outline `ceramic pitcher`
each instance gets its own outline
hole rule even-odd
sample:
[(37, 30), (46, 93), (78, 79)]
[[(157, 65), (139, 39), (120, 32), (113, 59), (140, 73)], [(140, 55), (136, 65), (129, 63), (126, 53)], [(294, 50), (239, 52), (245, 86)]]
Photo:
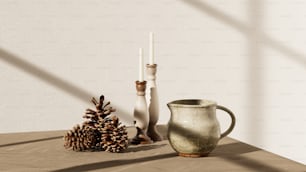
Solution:
[[(197, 157), (206, 156), (216, 147), (219, 140), (229, 134), (233, 129), (235, 125), (235, 116), (230, 110), (223, 106), (219, 105), (213, 101), (197, 99), (186, 99), (184, 100), (179, 100), (173, 101), (167, 104), (170, 110), (171, 114), (170, 119), (168, 123), (168, 137), (170, 144), (175, 151), (179, 153), (180, 156), (191, 157)], [(231, 119), (231, 125), (225, 132), (221, 133), (219, 123), (216, 117), (216, 109), (219, 109), (225, 111), (230, 115)]]

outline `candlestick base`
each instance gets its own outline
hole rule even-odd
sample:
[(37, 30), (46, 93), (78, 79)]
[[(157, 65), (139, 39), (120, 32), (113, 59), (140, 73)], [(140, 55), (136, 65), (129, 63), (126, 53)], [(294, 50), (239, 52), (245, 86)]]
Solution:
[(143, 144), (150, 144), (154, 142), (149, 138), (151, 137), (148, 137), (144, 131), (138, 127), (136, 127), (137, 131), (136, 137), (135, 135), (130, 142), (130, 143), (134, 145)]
[(147, 134), (152, 140), (152, 141), (156, 142), (157, 141), (162, 141), (163, 139), (161, 135), (157, 130), (156, 128), (156, 124), (152, 125), (149, 124)]

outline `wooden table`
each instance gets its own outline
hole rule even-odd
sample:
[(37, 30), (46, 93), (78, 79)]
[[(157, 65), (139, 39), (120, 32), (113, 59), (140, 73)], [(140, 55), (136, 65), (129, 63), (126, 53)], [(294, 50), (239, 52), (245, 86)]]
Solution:
[[(141, 172), (160, 171), (158, 172), (172, 171), (176, 172), (205, 171), (213, 172), (218, 171), (247, 172), (245, 171), (268, 172), (306, 172), (306, 166), (293, 161), (268, 152), (230, 138), (228, 137), (221, 140), (218, 146), (208, 157), (196, 158), (186, 158), (177, 156), (169, 144), (167, 140), (148, 145), (131, 146), (123, 153), (93, 152), (76, 152), (64, 149), (62, 136), (66, 131), (50, 131), (46, 132), (35, 132), (7, 134), (0, 134), (0, 171), (55, 171), (59, 172), (94, 171), (132, 171)], [(166, 131), (166, 126), (159, 126), (159, 131), (165, 135)], [(134, 136), (135, 132), (135, 128), (129, 128), (129, 136)]]

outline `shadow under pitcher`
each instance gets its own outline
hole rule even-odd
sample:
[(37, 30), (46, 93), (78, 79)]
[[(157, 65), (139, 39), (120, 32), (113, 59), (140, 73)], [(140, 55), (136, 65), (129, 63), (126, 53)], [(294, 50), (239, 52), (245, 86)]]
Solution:
[[(230, 110), (223, 106), (219, 105), (214, 101), (198, 99), (185, 99), (181, 100), (176, 100), (168, 103), (167, 105), (170, 110), (171, 114), (170, 119), (168, 123), (168, 136), (169, 142), (173, 149), (178, 152), (179, 156), (190, 157), (196, 157), (207, 156), (217, 145), (218, 141), (229, 134), (233, 129), (235, 125), (235, 118), (234, 114)], [(230, 115), (231, 119), (231, 124), (227, 130), (223, 133), (220, 132), (220, 126), (218, 121), (216, 117), (216, 109), (222, 110), (226, 112)]]

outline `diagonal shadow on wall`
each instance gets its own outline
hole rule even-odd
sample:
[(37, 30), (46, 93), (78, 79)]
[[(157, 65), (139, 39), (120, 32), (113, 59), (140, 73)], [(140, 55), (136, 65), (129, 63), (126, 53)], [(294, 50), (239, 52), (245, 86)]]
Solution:
[[(241, 34), (245, 34), (246, 37), (252, 37), (254, 32), (254, 26), (252, 25), (250, 26), (239, 21), (231, 17), (227, 14), (213, 7), (202, 1), (198, 0), (183, 0), (181, 1), (204, 13), (214, 18), (215, 18), (222, 23), (227, 25), (231, 27), (233, 29), (241, 33)], [(259, 33), (257, 30), (257, 38), (262, 44), (267, 46), (278, 51), (278, 52), (282, 53), (291, 59), (299, 63), (299, 64), (303, 64), (305, 68), (306, 66), (306, 55), (302, 53), (287, 45), (283, 44), (279, 41), (277, 39), (273, 38), (266, 34), (261, 31)], [(254, 2), (250, 0), (250, 7), (255, 9), (252, 10), (254, 11), (259, 9), (257, 8), (262, 8), (263, 3), (259, 2)], [(259, 17), (257, 16), (252, 16), (255, 17)]]
[(275, 50), (283, 54), (287, 57), (306, 68), (306, 55), (282, 43), (276, 39), (271, 37), (262, 31), (261, 27), (262, 23), (262, 16), (257, 15), (258, 12), (262, 12), (263, 6), (263, 1), (249, 1), (249, 16), (250, 24), (248, 25), (213, 7), (206, 2), (198, 0), (183, 0), (181, 1), (207, 15), (216, 19), (222, 24), (224, 24), (235, 30), (239, 33), (244, 34), (248, 42), (248, 49), (249, 55), (248, 59), (249, 73), (248, 75), (250, 80), (248, 92), (249, 101), (249, 105), (253, 106), (252, 110), (249, 110), (248, 114), (250, 127), (249, 126), (250, 133), (252, 133), (250, 140), (254, 143), (258, 142), (263, 143), (261, 139), (262, 130), (264, 126), (258, 126), (258, 119), (260, 119), (262, 115), (263, 103), (262, 96), (264, 91), (263, 89), (264, 85), (262, 75), (263, 75), (261, 69), (263, 62), (261, 51), (263, 45), (270, 48)]
[(249, 83), (248, 94), (248, 123), (249, 127), (248, 129), (250, 134), (248, 139), (254, 144), (259, 145), (264, 145), (264, 139), (262, 139), (262, 134), (265, 126), (260, 126), (259, 120), (260, 121), (263, 115), (263, 107), (264, 105), (262, 97), (264, 92), (263, 87), (263, 72), (261, 68), (263, 64), (262, 49), (260, 37), (260, 34), (262, 30), (262, 19), (263, 15), (258, 15), (258, 12), (262, 12), (262, 5), (263, 5), (261, 0), (254, 1), (249, 1), (248, 7), (250, 24), (249, 35), (247, 35), (248, 61), (248, 75), (250, 79)]
[[(0, 60), (2, 60), (15, 67), (31, 75), (57, 88), (74, 97), (75, 97), (84, 102), (89, 103), (93, 94), (75, 85), (64, 79), (54, 75), (47, 71), (31, 63), (24, 60), (20, 57), (12, 53), (1, 48), (0, 49)], [(128, 112), (126, 112), (119, 107), (115, 105), (113, 105), (116, 109), (119, 117), (124, 121), (127, 122), (132, 123), (133, 120), (131, 116)]]
[(69, 94), (85, 102), (89, 101), (93, 94), (82, 89), (63, 79), (54, 75), (39, 67), (24, 60), (16, 55), (1, 48), (0, 49), (0, 59), (21, 70), (39, 79), (44, 81), (49, 84), (64, 91)]

